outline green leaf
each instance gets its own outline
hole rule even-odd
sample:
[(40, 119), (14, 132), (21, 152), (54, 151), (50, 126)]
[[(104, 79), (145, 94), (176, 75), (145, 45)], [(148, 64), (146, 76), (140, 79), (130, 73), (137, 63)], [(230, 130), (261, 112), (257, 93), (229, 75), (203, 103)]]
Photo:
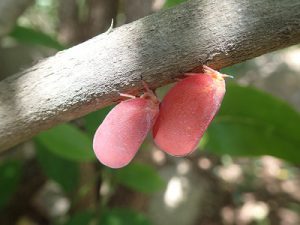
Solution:
[(19, 26), (15, 26), (14, 30), (8, 35), (16, 40), (21, 43), (32, 44), (40, 45), (59, 50), (62, 50), (66, 48), (66, 47), (61, 44), (56, 40), (50, 36), (44, 33), (30, 28)]
[(149, 225), (151, 224), (149, 220), (142, 214), (137, 212), (132, 211), (128, 209), (114, 208), (116, 209), (113, 209), (105, 210), (102, 215), (99, 225)]
[(221, 109), (208, 130), (207, 148), (214, 152), (221, 154), (228, 154), (242, 156), (250, 156), (271, 155), (296, 163), (300, 163), (300, 114), (283, 101), (250, 87), (244, 87), (233, 85), (228, 85), (227, 91)]
[(185, 0), (167, 0), (164, 5), (165, 8), (167, 8), (175, 6), (181, 3), (187, 1)]
[(115, 175), (117, 182), (118, 182), (123, 185), (136, 191), (146, 193), (150, 193), (158, 191), (162, 189), (165, 185), (165, 183), (159, 175), (155, 169), (145, 164), (131, 163), (131, 164), (121, 169), (115, 170), (111, 170), (114, 175)]
[(20, 162), (18, 161), (6, 161), (1, 164), (0, 165), (0, 209), (4, 207), (8, 202), (16, 190), (20, 181), (22, 173), (22, 166)]
[(85, 121), (85, 126), (88, 133), (91, 137), (93, 137), (96, 131), (99, 126), (103, 121), (106, 116), (114, 106), (109, 106), (102, 109), (91, 113), (84, 117)]
[(83, 132), (73, 125), (69, 124), (63, 124), (41, 133), (36, 138), (39, 142), (41, 144), (54, 154), (58, 156), (69, 160), (78, 161), (91, 161), (95, 160), (95, 156), (92, 147), (92, 140)]
[(36, 141), (37, 157), (39, 163), (44, 173), (50, 178), (59, 183), (65, 192), (70, 192), (74, 191), (78, 184), (79, 180), (79, 167), (77, 163), (73, 161), (67, 160), (63, 158), (59, 157), (46, 149), (43, 145), (38, 142), (40, 141)]
[(84, 212), (79, 212), (71, 216), (71, 218), (63, 225), (86, 225), (90, 224), (93, 218), (94, 218), (94, 214), (92, 212), (88, 211), (82, 211)]

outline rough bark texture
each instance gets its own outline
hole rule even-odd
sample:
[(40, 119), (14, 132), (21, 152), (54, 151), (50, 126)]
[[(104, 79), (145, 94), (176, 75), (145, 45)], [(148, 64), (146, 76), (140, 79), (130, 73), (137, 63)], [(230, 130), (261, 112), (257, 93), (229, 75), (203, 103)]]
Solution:
[(16, 21), (26, 8), (34, 2), (33, 0), (1, 0), (0, 3), (0, 37), (1, 37), (8, 33), (13, 27), (14, 26)]
[(84, 43), (59, 53), (54, 56), (42, 61), (28, 70), (3, 80), (0, 84), (0, 149), (4, 150), (29, 138), (41, 131), (63, 122), (77, 118), (120, 100), (118, 92), (136, 94), (142, 89), (141, 79), (147, 82), (151, 88), (156, 88), (171, 82), (182, 73), (204, 64), (217, 68), (228, 66), (263, 54), (274, 50), (292, 45), (300, 42), (300, 0), (275, 1), (271, 0), (259, 1), (238, 0), (218, 1), (192, 0), (177, 7), (157, 13), (98, 36)]

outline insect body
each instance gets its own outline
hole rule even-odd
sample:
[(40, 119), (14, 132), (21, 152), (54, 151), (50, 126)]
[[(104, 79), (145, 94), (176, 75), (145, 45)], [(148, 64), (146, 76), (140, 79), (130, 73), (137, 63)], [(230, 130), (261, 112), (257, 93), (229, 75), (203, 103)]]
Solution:
[(147, 92), (140, 97), (123, 101), (111, 110), (97, 130), (94, 136), (93, 147), (95, 153), (100, 162), (109, 167), (114, 168), (120, 168), (127, 165), (132, 160), (154, 123), (159, 111), (159, 103), (155, 95), (151, 90), (147, 89)]
[(171, 155), (180, 156), (184, 156), (192, 152), (197, 146), (205, 131), (217, 112), (221, 104), (225, 91), (225, 86), (224, 77), (228, 77), (208, 67), (204, 66), (204, 73), (199, 74), (187, 74), (188, 77), (178, 82), (167, 94), (161, 103), (159, 115), (153, 128), (153, 134), (154, 140), (158, 147)]

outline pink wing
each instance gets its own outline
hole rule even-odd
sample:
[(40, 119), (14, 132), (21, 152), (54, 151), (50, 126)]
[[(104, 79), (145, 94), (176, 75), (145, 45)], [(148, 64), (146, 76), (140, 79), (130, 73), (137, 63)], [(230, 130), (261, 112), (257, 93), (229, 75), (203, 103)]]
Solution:
[(158, 104), (154, 104), (150, 99), (136, 98), (119, 103), (107, 116), (94, 135), (93, 146), (95, 153), (100, 162), (109, 167), (114, 168), (119, 168), (127, 165), (132, 160), (149, 131), (152, 127), (158, 113)]
[(198, 74), (196, 75), (190, 76), (177, 83), (167, 94), (164, 98), (161, 104), (159, 115), (153, 128), (153, 134), (154, 140), (158, 147), (172, 155), (179, 156), (183, 156), (192, 152), (196, 147), (208, 126), (218, 110), (222, 101), (225, 91), (225, 83), (223, 79), (217, 79), (210, 75), (204, 74)]

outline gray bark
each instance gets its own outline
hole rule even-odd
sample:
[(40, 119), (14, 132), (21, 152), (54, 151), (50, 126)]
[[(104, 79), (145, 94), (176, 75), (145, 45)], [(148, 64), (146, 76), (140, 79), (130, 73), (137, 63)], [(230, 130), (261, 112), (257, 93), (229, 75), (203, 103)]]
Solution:
[(274, 50), (286, 47), (300, 42), (300, 0), (277, 1), (271, 0), (262, 1), (258, 0), (222, 0), (192, 0), (173, 8), (157, 13), (98, 36), (86, 42), (64, 51), (42, 61), (25, 71), (8, 78), (0, 82), (0, 149), (3, 150), (13, 146), (54, 125), (77, 118), (120, 100), (119, 92), (137, 95), (142, 88), (141, 78), (147, 82), (152, 89), (172, 82), (183, 73), (205, 64), (217, 69), (241, 62)]

